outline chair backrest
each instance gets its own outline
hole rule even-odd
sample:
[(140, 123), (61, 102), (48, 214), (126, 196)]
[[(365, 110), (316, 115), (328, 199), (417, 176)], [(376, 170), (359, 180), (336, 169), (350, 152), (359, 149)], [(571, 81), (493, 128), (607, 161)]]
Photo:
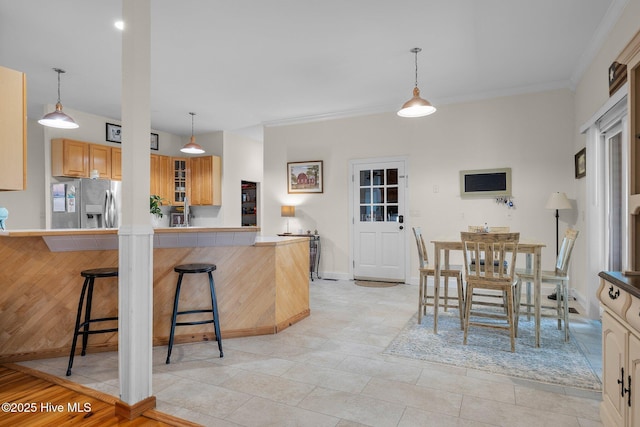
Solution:
[[(494, 227), (489, 227), (489, 232), (496, 232), (501, 233), (510, 232), (510, 227), (508, 226), (492, 226)], [(468, 231), (471, 232), (485, 232), (485, 227), (483, 226), (468, 226)]]
[[(519, 239), (519, 233), (489, 233), (461, 232), (461, 239), (463, 246), (463, 252), (465, 264), (465, 275), (468, 282), (480, 282), (502, 284), (509, 284), (513, 283), (517, 251)], [(485, 259), (485, 263), (478, 263), (472, 264), (472, 260)]]
[(413, 227), (413, 230), (416, 241), (418, 251), (419, 259), (419, 264), (421, 269), (427, 268), (428, 264), (428, 256), (426, 246), (422, 234), (420, 227)]
[(567, 229), (563, 238), (561, 246), (560, 246), (555, 269), (557, 274), (566, 275), (568, 268), (571, 255), (575, 242), (579, 233), (577, 230)]

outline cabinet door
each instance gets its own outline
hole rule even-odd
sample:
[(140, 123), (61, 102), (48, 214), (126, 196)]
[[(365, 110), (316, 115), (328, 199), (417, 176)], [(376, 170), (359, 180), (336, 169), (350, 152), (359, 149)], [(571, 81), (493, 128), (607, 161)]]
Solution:
[(103, 145), (89, 144), (89, 171), (97, 170), (101, 179), (111, 179), (111, 147)]
[(116, 147), (111, 147), (111, 179), (122, 181), (122, 168), (121, 149)]
[(52, 173), (53, 176), (75, 177), (89, 177), (89, 144), (84, 142), (65, 139), (55, 139), (51, 141)]
[(0, 140), (2, 144), (2, 155), (0, 155), (0, 190), (26, 190), (27, 164), (26, 113), (26, 77), (23, 73), (0, 66)]
[[(640, 427), (640, 344), (640, 340), (634, 334), (629, 334), (629, 353), (627, 365), (631, 379), (631, 407), (628, 406), (628, 398), (627, 396), (628, 417), (628, 421), (627, 425), (633, 427)], [(633, 313), (637, 316), (640, 316), (640, 313)], [(629, 386), (627, 382), (627, 387)]]
[(609, 422), (604, 424), (611, 424), (617, 426), (624, 426), (624, 417), (626, 409), (626, 398), (621, 395), (621, 385), (617, 382), (621, 377), (621, 372), (624, 367), (626, 378), (628, 370), (625, 365), (625, 356), (627, 353), (627, 345), (628, 331), (614, 318), (605, 310), (602, 319), (603, 355), (603, 400), (601, 404), (605, 415)]
[(157, 195), (168, 202), (171, 202), (172, 198), (171, 190), (173, 182), (171, 164), (171, 158), (167, 156), (157, 155), (152, 154), (150, 161), (150, 170), (151, 174), (150, 181), (150, 194)]
[(221, 205), (221, 159), (217, 156), (204, 156), (202, 157), (195, 157), (190, 159), (191, 181), (191, 204), (196, 205)]
[(188, 196), (187, 190), (189, 182), (189, 173), (188, 166), (189, 162), (187, 158), (183, 158), (171, 157), (172, 171), (172, 184), (170, 201), (173, 205), (184, 206), (184, 198)]

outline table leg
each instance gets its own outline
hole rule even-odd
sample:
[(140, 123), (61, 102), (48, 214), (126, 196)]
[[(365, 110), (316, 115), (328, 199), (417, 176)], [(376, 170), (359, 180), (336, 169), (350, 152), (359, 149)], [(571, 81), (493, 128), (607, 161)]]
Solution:
[(440, 265), (440, 249), (438, 245), (434, 245), (435, 250), (434, 257), (434, 304), (433, 302), (434, 310), (434, 334), (437, 334), (438, 318), (439, 292), (439, 288), (441, 272)]
[(541, 311), (541, 248), (536, 247), (534, 251), (534, 287), (535, 321), (535, 344), (536, 348), (540, 347), (540, 333)]

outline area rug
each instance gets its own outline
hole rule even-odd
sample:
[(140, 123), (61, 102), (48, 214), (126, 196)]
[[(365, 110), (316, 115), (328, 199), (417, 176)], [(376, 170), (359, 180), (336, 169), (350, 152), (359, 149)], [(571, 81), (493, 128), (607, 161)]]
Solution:
[(355, 283), (356, 285), (366, 287), (392, 287), (397, 285), (401, 283), (395, 282), (374, 281), (370, 281), (356, 280)]
[(428, 314), (422, 318), (422, 324), (417, 324), (417, 314), (411, 319), (383, 353), (398, 356), (490, 372), (496, 374), (570, 387), (598, 391), (602, 389), (602, 383), (587, 359), (573, 339), (569, 343), (564, 343), (564, 332), (557, 329), (556, 319), (545, 318), (541, 319), (541, 348), (535, 348), (535, 333), (533, 316), (529, 322), (524, 316), (520, 318), (515, 354), (510, 352), (509, 331), (474, 327), (470, 331), (467, 345), (463, 345), (463, 331), (461, 331), (457, 309), (438, 315), (438, 334), (433, 334), (433, 314)]

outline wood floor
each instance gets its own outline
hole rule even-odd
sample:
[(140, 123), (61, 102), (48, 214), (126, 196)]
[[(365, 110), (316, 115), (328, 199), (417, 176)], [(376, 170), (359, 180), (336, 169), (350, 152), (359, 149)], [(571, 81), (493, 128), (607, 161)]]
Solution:
[(115, 415), (115, 397), (91, 389), (54, 376), (14, 364), (0, 365), (0, 403), (2, 407), (0, 414), (0, 427), (9, 426), (117, 426), (135, 427), (140, 426), (180, 426), (189, 427), (199, 425), (153, 410), (146, 411), (132, 421)]

